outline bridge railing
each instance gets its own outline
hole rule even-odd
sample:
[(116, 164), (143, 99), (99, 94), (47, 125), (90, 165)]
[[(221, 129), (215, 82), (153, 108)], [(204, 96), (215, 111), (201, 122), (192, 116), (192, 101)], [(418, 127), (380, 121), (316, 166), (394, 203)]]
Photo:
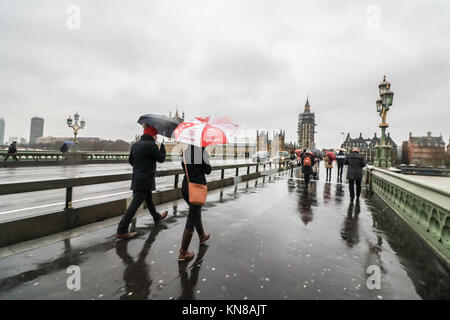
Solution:
[(450, 192), (437, 186), (421, 182), (404, 175), (373, 167), (366, 168), (366, 183), (369, 183), (372, 190), (379, 196), (425, 240), (433, 249), (450, 262)]
[(5, 158), (3, 157), (9, 156), (9, 159), (6, 161), (15, 161), (14, 156), (16, 157), (21, 161), (53, 161), (76, 160), (88, 161), (91, 160), (120, 160), (124, 161), (128, 160), (129, 153), (111, 152), (69, 152), (65, 153), (59, 152), (20, 152), (14, 153), (0, 152), (0, 162)]
[[(77, 187), (108, 183), (124, 181), (128, 181), (132, 179), (132, 173), (126, 173), (124, 174), (118, 174), (98, 176), (90, 176), (74, 178), (67, 178), (20, 182), (6, 183), (0, 183), (0, 196), (3, 195), (41, 191), (66, 188), (65, 210), (72, 209), (72, 196), (73, 188)], [(263, 171), (265, 171), (267, 165), (270, 169), (278, 167), (279, 168), (286, 167), (288, 161), (282, 161), (274, 163), (272, 162), (262, 163), (250, 163), (236, 164), (216, 166), (212, 167), (212, 171), (221, 171), (220, 179), (223, 180), (225, 177), (225, 170), (235, 169), (235, 176), (238, 177), (240, 169), (246, 169), (246, 175), (250, 174), (250, 167), (256, 167), (256, 172), (259, 172), (259, 167), (263, 166)], [(173, 188), (175, 189), (179, 188), (179, 176), (185, 172), (181, 169), (171, 169), (167, 170), (156, 171), (155, 177), (163, 177), (172, 176), (174, 177)]]
[[(20, 216), (16, 218), (12, 216), (2, 220), (0, 224), (0, 248), (21, 242), (47, 236), (59, 232), (72, 229), (122, 215), (127, 209), (130, 199), (129, 195), (119, 199), (114, 197), (104, 201), (91, 203), (72, 208), (72, 194), (73, 188), (78, 187), (124, 181), (129, 181), (132, 177), (132, 173), (98, 176), (91, 176), (85, 177), (9, 183), (0, 183), (0, 195), (18, 194), (32, 192), (59, 189), (66, 189), (65, 196), (65, 207), (58, 210), (52, 210), (45, 214)], [(208, 181), (208, 190), (214, 190), (242, 182), (246, 182), (264, 176), (269, 176), (274, 173), (292, 168), (286, 162), (276, 163), (249, 163), (213, 166), (212, 171), (220, 171), (220, 179), (218, 174), (213, 175), (212, 180)], [(153, 195), (153, 203), (157, 205), (179, 199), (182, 195), (179, 187), (179, 176), (185, 172), (181, 169), (160, 170), (155, 173), (157, 177), (173, 176), (173, 188), (157, 190)], [(225, 177), (225, 170), (229, 171)], [(231, 169), (232, 175), (228, 174)]]
[[(6, 156), (9, 156), (7, 162), (13, 162), (16, 160), (12, 157), (17, 157), (21, 161), (33, 161), (37, 162), (50, 161), (58, 161), (73, 160), (89, 162), (90, 161), (121, 161), (125, 162), (128, 161), (129, 153), (130, 152), (69, 152), (65, 153), (52, 151), (35, 152), (37, 151), (26, 152), (20, 151), (16, 153), (8, 153), (4, 151), (0, 151), (0, 161), (3, 161)], [(226, 154), (218, 154), (210, 157), (213, 159), (221, 159), (226, 158), (230, 159), (243, 158), (249, 158), (245, 157)], [(165, 158), (172, 159), (178, 159), (182, 156), (169, 154), (168, 153)]]

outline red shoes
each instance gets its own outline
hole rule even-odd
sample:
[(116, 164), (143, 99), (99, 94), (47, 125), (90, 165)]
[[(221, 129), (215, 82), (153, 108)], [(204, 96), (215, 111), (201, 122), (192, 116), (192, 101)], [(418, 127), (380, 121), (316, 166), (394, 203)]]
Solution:
[(210, 238), (210, 235), (211, 234), (207, 233), (205, 234), (203, 235), (205, 236), (199, 237), (200, 241), (200, 245), (204, 245), (206, 241)]
[(193, 259), (195, 254), (192, 252), (188, 252), (190, 251), (180, 249), (180, 252), (178, 260), (181, 262), (184, 261)]

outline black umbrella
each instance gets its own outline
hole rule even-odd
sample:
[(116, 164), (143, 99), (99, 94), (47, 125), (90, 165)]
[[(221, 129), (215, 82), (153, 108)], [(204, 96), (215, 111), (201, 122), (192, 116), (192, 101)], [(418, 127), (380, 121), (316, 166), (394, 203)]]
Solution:
[(158, 130), (158, 134), (171, 138), (174, 130), (181, 122), (170, 118), (164, 115), (147, 114), (141, 116), (137, 122), (142, 125), (144, 123), (148, 124), (148, 125), (153, 127)]
[(324, 153), (318, 149), (315, 149), (311, 152), (314, 153), (317, 157), (322, 158), (324, 157)]

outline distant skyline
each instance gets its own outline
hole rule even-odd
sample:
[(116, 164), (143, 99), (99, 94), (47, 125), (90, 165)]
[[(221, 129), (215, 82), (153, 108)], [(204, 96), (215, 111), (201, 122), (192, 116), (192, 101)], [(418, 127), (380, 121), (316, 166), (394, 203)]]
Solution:
[[(386, 74), (394, 94), (394, 103), (387, 117), (392, 138), (400, 145), (412, 131), (414, 136), (424, 136), (429, 130), (436, 136), (442, 134), (446, 145), (449, 139), (450, 99), (449, 89), (450, 79), (450, 3), (446, 1), (416, 1), (402, 2), (380, 1), (325, 1), (317, 2), (252, 0), (242, 1), (199, 0), (194, 3), (179, 0), (149, 1), (84, 1), (17, 0), (0, 2), (0, 70), (0, 116), (6, 121), (5, 140), (12, 136), (30, 137), (30, 119), (35, 116), (45, 118), (44, 136), (72, 136), (72, 130), (66, 126), (66, 118), (77, 111), (86, 121), (86, 126), (78, 135), (130, 141), (141, 131), (136, 121), (144, 113), (174, 114), (177, 106), (188, 117), (206, 115), (227, 115), (244, 129), (282, 129), (286, 131), (286, 141), (297, 141), (297, 122), (308, 95), (312, 113), (316, 114), (317, 147), (338, 147), (349, 132), (352, 137), (380, 135), (379, 117), (375, 110), (375, 102), (378, 97), (378, 85)], [(73, 25), (74, 12), (70, 5), (80, 9), (79, 29)]]

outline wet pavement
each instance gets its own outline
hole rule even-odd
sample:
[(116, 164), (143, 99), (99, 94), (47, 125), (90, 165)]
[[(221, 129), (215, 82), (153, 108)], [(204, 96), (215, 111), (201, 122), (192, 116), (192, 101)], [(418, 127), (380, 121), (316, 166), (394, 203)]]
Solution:
[[(118, 218), (109, 220), (80, 232), (66, 239), (54, 239), (52, 243), (5, 257), (0, 259), (0, 299), (271, 299), (450, 299), (450, 270), (402, 220), (375, 195), (364, 194), (358, 204), (350, 205), (347, 185), (313, 180), (307, 190), (297, 169), (292, 178), (286, 173), (258, 179), (210, 193), (202, 212), (204, 228), (212, 234), (208, 246), (200, 247), (195, 234), (190, 247), (196, 254), (194, 261), (179, 264), (177, 260), (179, 247), (187, 213), (187, 205), (182, 200), (159, 206), (158, 210), (169, 209), (169, 216), (165, 222), (155, 227), (147, 212), (142, 211), (137, 221), (138, 237), (129, 241), (115, 240), (114, 235)], [(65, 272), (70, 265), (80, 266), (81, 275), (81, 289), (77, 291), (67, 289), (66, 282), (70, 274)], [(380, 289), (368, 289), (368, 266), (381, 270)]]

